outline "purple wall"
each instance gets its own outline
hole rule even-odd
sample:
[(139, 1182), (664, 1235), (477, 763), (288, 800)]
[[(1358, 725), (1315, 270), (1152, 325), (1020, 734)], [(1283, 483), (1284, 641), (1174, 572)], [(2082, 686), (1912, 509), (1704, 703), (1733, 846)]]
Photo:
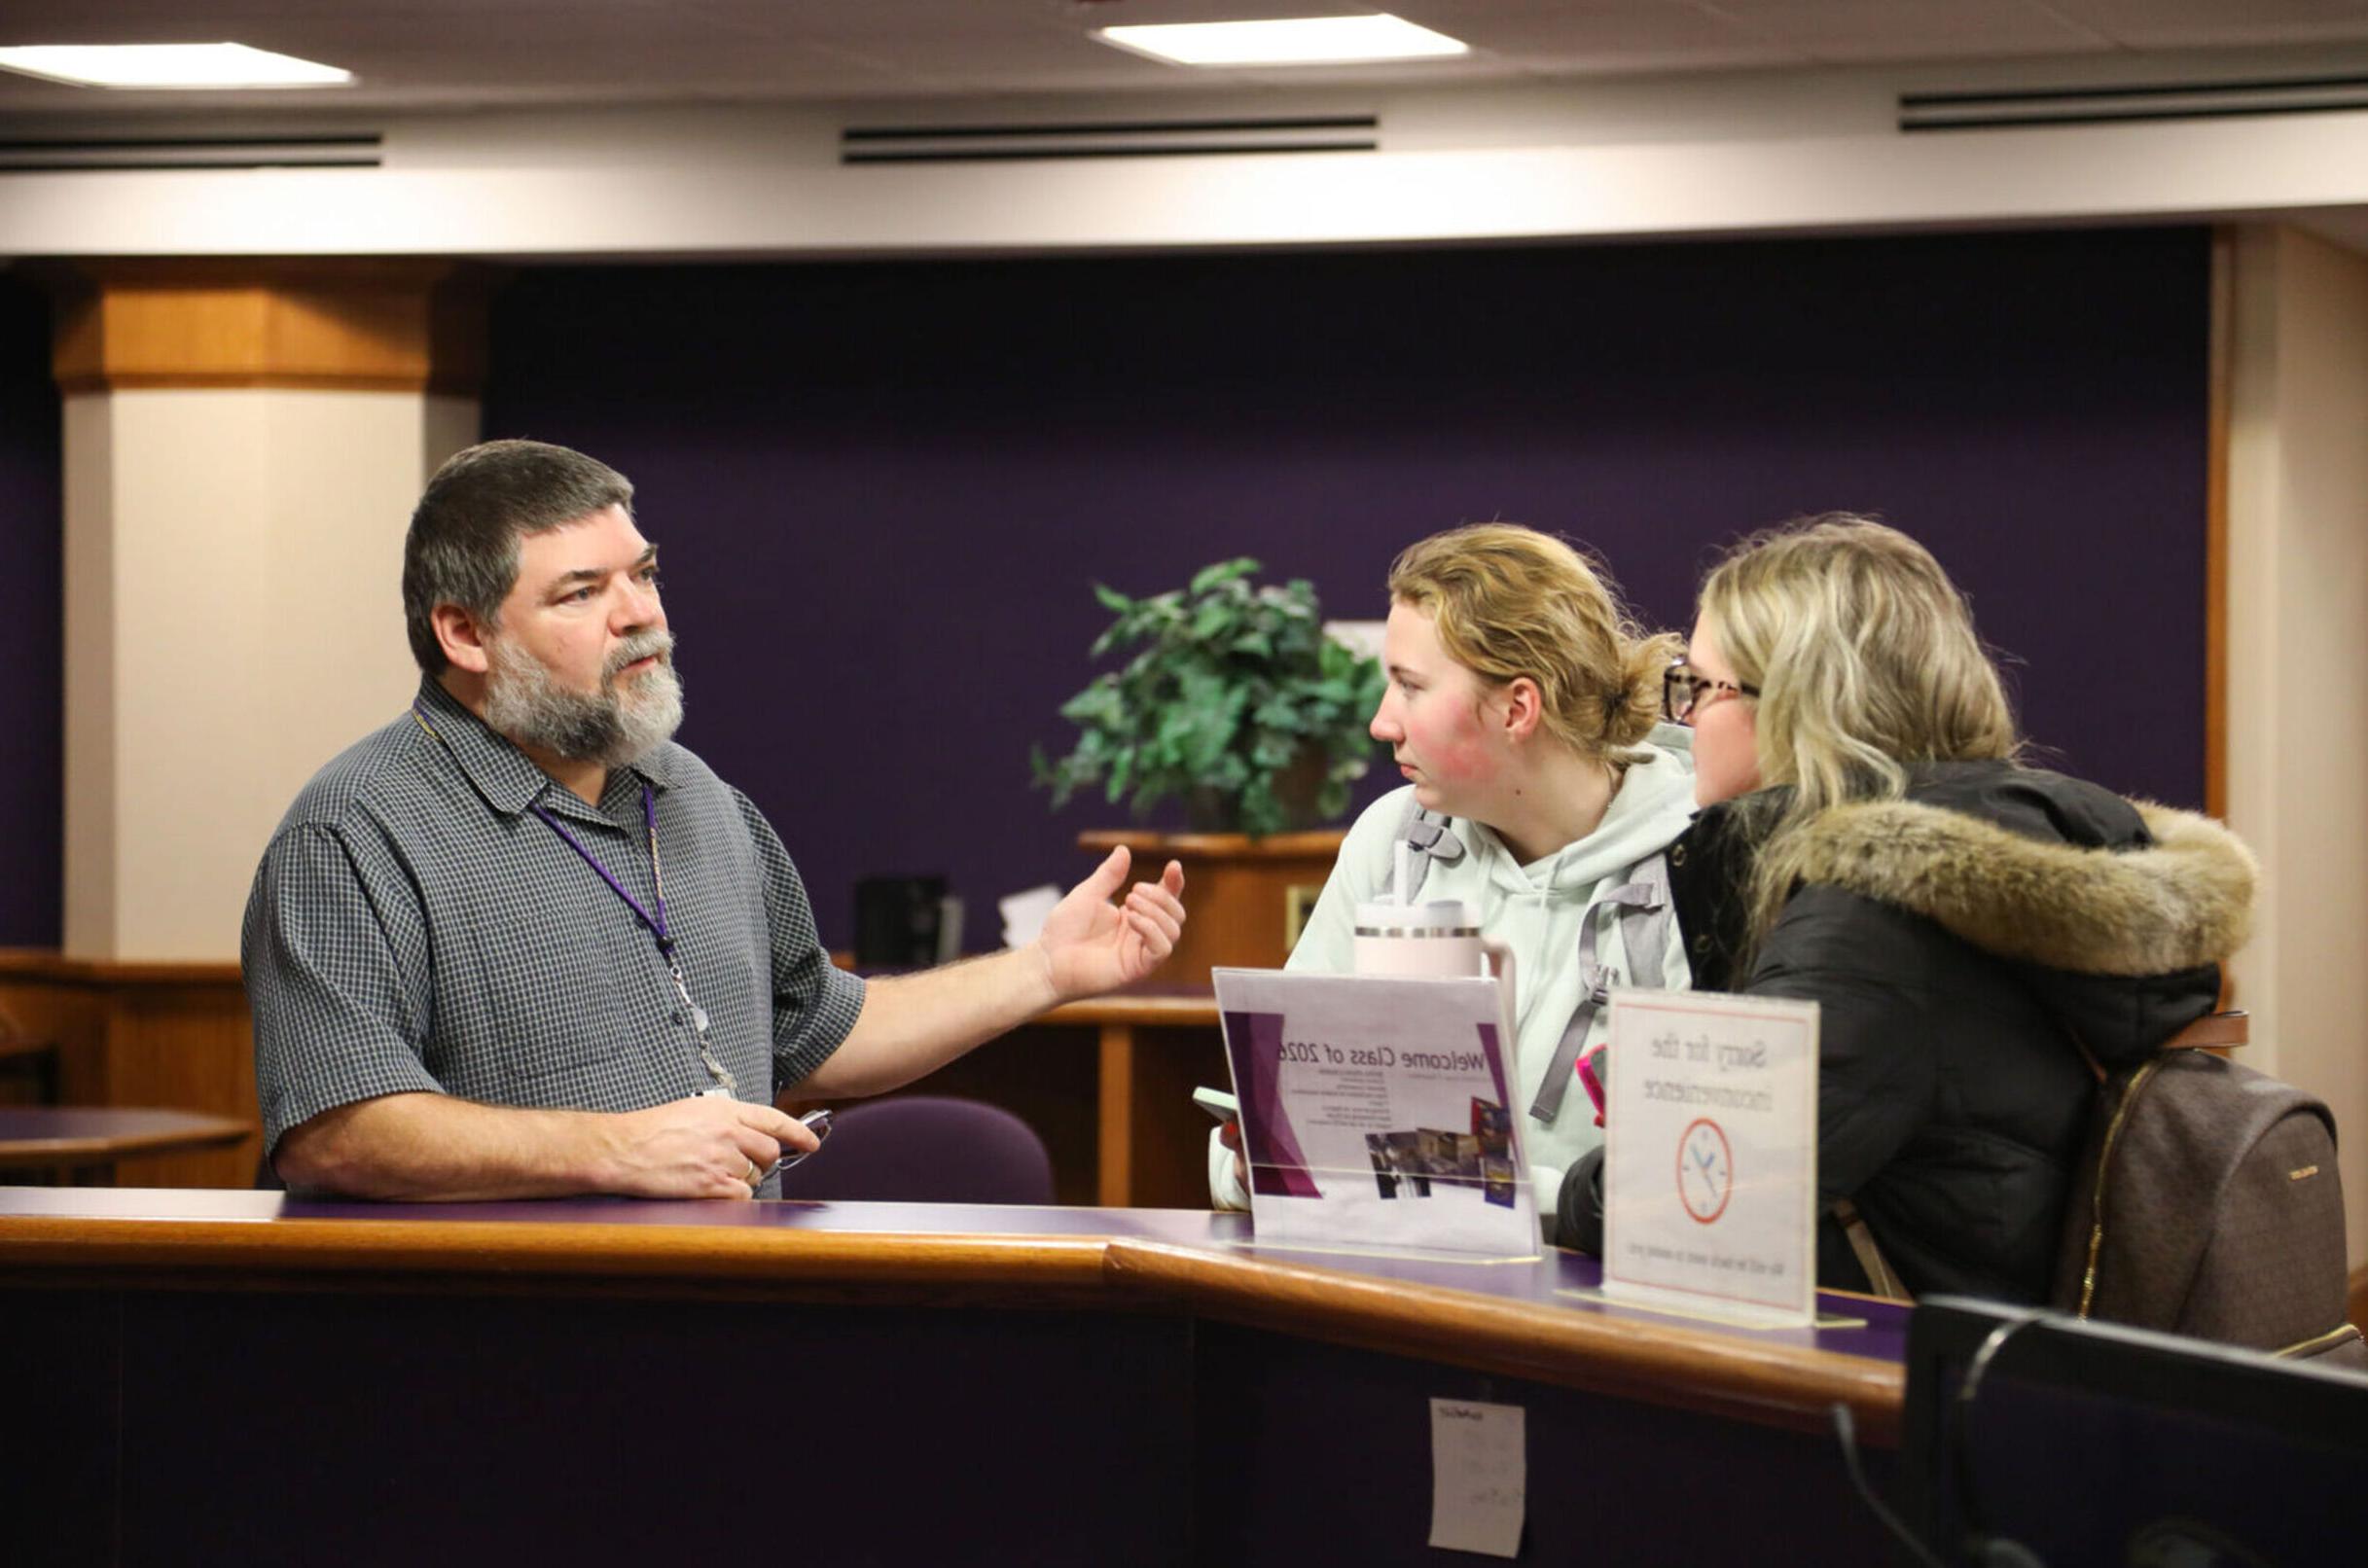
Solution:
[(61, 441), (59, 402), (51, 369), (47, 296), (25, 280), (0, 272), (0, 555), (11, 589), (0, 603), (0, 734), (5, 734), (5, 765), (0, 766), (0, 945), (56, 945), (61, 922), (62, 753), (62, 611)]
[(1117, 813), (1080, 802), (1056, 819), (1026, 784), (1029, 742), (1066, 749), (1057, 704), (1089, 678), (1084, 649), (1103, 623), (1090, 581), (1147, 593), (1236, 552), (1315, 582), (1332, 616), (1379, 616), (1384, 566), (1400, 545), (1454, 521), (1500, 517), (1565, 531), (1602, 551), (1649, 617), (1682, 627), (1696, 578), (1722, 540), (1806, 510), (1874, 510), (1927, 541), (1974, 598), (1985, 635), (2018, 659), (2028, 729), (2068, 768), (2173, 802), (2202, 799), (2207, 234), (2187, 230), (1709, 244), (1063, 260), (531, 269), (498, 298), (486, 430), (583, 445), (637, 481), (644, 530), (663, 543), (692, 711), (683, 736), (770, 813), (807, 874), (826, 941), (850, 940), (850, 882), (866, 873), (946, 873), (972, 904), (972, 946), (990, 939), (995, 896), (1084, 869), (1072, 836)]
[[(485, 429), (578, 444), (635, 478), (645, 528), (663, 543), (693, 713), (684, 736), (771, 813), (807, 875), (826, 941), (851, 940), (850, 882), (867, 873), (945, 872), (973, 904), (972, 945), (991, 940), (994, 896), (1083, 869), (1073, 834), (1115, 816), (1084, 802), (1054, 818), (1027, 786), (1027, 746), (1066, 747), (1056, 705), (1089, 678), (1083, 651), (1103, 623), (1089, 582), (1152, 592), (1236, 552), (1315, 581), (1334, 616), (1379, 616), (1385, 562), (1403, 543), (1462, 519), (1502, 517), (1565, 531), (1606, 553), (1647, 615), (1682, 627), (1695, 579), (1721, 540), (1807, 509), (1874, 509), (1928, 541), (1974, 597), (1987, 637), (2019, 659), (2028, 728), (2069, 768), (2174, 802), (2202, 799), (2207, 234), (2189, 230), (1713, 244), (987, 262), (528, 269), (498, 299)], [(9, 760), (0, 783), (0, 944), (54, 944), (58, 927), (60, 793), (58, 418), (40, 294), (0, 273), (0, 517), (18, 588), (0, 622)]]

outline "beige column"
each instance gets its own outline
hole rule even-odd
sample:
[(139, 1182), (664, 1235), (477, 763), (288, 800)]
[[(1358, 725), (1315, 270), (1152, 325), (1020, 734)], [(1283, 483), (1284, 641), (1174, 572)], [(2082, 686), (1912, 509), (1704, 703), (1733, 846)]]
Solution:
[(243, 900), (261, 849), (296, 790), (325, 760), (402, 709), (416, 680), (404, 641), (398, 589), (402, 534), (426, 475), (478, 435), (483, 279), (439, 262), (321, 261), (90, 263), (60, 278), (54, 366), (64, 399), (65, 784), (63, 947), (69, 958), (214, 961), (235, 957)]
[(2234, 967), (2238, 1003), (2253, 1014), (2252, 1045), (2242, 1058), (2322, 1095), (2336, 1112), (2353, 1267), (2368, 1262), (2368, 691), (2361, 633), (2368, 624), (2368, 260), (2290, 227), (2240, 228), (2228, 247), (2227, 338), (2226, 795), (2228, 821), (2262, 856), (2266, 893), (2254, 941)]

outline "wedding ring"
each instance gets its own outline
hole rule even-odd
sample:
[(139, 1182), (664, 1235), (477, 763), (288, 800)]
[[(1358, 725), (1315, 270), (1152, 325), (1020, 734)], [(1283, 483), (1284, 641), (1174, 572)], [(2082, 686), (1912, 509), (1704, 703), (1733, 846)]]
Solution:
[(762, 1173), (759, 1166), (752, 1160), (747, 1160), (745, 1173), (742, 1180), (745, 1184), (753, 1188), (762, 1180)]

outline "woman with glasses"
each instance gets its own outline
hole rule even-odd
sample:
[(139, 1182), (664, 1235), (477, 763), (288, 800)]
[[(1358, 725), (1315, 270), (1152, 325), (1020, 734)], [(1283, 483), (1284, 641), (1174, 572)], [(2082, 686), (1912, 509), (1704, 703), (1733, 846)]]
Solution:
[[(1704, 581), (1687, 659), (1668, 679), (1669, 710), (1692, 727), (1701, 817), (1669, 861), (1697, 987), (1815, 1000), (1820, 1004), (1819, 1283), (2043, 1301), (2098, 1072), (2140, 1061), (2216, 1003), (2222, 962), (2244, 939), (2255, 870), (2227, 830), (2201, 816), (2126, 801), (2092, 784), (2022, 765), (2015, 721), (1965, 603), (1930, 553), (1904, 533), (1837, 514), (1745, 540)], [(1566, 1240), (1588, 1242), (1584, 1171), (1564, 1199)]]
[[(1665, 673), (1678, 649), (1674, 637), (1641, 633), (1599, 573), (1561, 540), (1524, 527), (1488, 523), (1452, 530), (1412, 545), (1391, 566), (1384, 655), (1388, 685), (1370, 726), (1408, 782), (1370, 806), (1351, 828), (1287, 966), (1294, 971), (1350, 972), (1357, 904), (1393, 895), (1399, 846), (1409, 845), (1409, 881), (1419, 873), (1418, 900), (1462, 900), (1476, 911), (1482, 934), (1507, 942), (1515, 955), (1519, 1112), (1539, 1211), (1548, 1224), (1565, 1165), (1601, 1141), (1588, 1095), (1569, 1092), (1574, 1055), (1606, 1026), (1591, 997), (1610, 983), (1680, 988), (1689, 980), (1683, 942), (1672, 931), (1660, 852), (1687, 827), (1695, 801), (1683, 731), (1661, 724)], [(1211, 1138), (1211, 1193), (1220, 1207), (1247, 1206), (1233, 1143)]]

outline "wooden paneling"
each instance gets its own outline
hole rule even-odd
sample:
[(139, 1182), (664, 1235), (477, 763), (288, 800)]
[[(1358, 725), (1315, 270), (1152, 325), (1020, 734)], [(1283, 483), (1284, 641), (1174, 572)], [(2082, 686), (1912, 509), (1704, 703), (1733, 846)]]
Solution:
[(180, 259), (92, 262), (49, 270), (57, 297), (53, 366), (60, 389), (68, 393), (122, 389), (255, 387), (395, 391), (474, 391), (483, 378), (486, 273), (441, 260), (316, 259)]
[(2224, 819), (2227, 813), (2229, 557), (2229, 449), (2236, 236), (2223, 227), (2213, 232), (2210, 248), (2210, 299), (2208, 307), (2205, 641), (2205, 808), (2207, 814)]
[(1112, 1023), (1101, 1026), (1101, 1140), (1097, 1204), (1197, 1208), (1208, 1206), (1207, 1135), (1213, 1123), (1190, 1099), (1195, 1087), (1226, 1087), (1231, 1082), (1220, 1032), (1213, 1024), (1198, 1027)]
[[(1190, 993), (1109, 997), (1065, 1006), (986, 1046), (913, 1086), (913, 1092), (960, 1095), (1003, 1106), (1035, 1127), (1053, 1156), (1057, 1200), (1066, 1205), (1206, 1206), (1205, 1118), (1190, 1101), (1192, 1088), (1229, 1083), (1213, 998)], [(41, 949), (0, 950), (0, 1010), (23, 1034), (58, 1042), (59, 1101), (66, 1104), (184, 1109), (254, 1121), (258, 1118), (249, 1014), (235, 965), (74, 961)], [(126, 1159), (118, 1182), (128, 1187), (251, 1187), (261, 1151), (260, 1133), (233, 1150)]]
[[(69, 1105), (163, 1108), (205, 1112), (253, 1123), (257, 1119), (250, 1022), (237, 968), (227, 964), (123, 964), (63, 958), (52, 951), (0, 949), (0, 1008), (22, 1033), (58, 1043), (58, 1100)], [(260, 1132), (226, 1150), (126, 1159), (118, 1170), (119, 1185), (145, 1187), (251, 1187), (261, 1148)]]

